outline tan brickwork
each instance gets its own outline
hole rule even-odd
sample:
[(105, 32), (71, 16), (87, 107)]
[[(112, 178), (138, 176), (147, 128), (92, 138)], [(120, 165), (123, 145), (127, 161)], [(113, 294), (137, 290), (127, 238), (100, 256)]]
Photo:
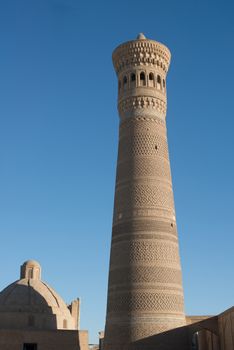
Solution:
[(104, 345), (104, 350), (133, 349), (134, 342), (185, 324), (183, 291), (181, 273), (172, 185), (168, 149), (166, 124), (165, 120), (167, 104), (166, 91), (166, 75), (170, 62), (170, 52), (165, 46), (157, 42), (145, 39), (142, 35), (137, 40), (131, 41), (117, 47), (113, 54), (113, 62), (118, 78), (118, 107), (120, 119), (118, 157), (114, 209), (108, 292), (107, 312)]
[(89, 350), (88, 345), (88, 331), (79, 329), (80, 299), (75, 299), (70, 305), (66, 305), (62, 298), (47, 284), (41, 280), (41, 266), (36, 260), (27, 260), (21, 267), (20, 279), (9, 285), (4, 290), (0, 292), (0, 350), (21, 350), (25, 348), (24, 343), (31, 347), (34, 343), (38, 350)]

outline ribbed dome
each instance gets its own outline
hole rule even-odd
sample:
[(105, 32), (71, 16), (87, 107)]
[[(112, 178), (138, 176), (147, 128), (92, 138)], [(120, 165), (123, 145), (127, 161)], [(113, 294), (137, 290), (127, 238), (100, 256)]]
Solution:
[(71, 315), (70, 311), (63, 300), (53, 289), (40, 279), (41, 269), (39, 263), (29, 260), (21, 266), (21, 279), (13, 283), (4, 289), (0, 294), (0, 328), (24, 328), (30, 326), (37, 329), (75, 329), (75, 320)]

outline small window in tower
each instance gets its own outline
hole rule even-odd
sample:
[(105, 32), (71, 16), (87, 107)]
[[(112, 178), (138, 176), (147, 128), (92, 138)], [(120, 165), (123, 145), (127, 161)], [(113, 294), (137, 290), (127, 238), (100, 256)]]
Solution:
[(140, 74), (140, 86), (145, 86), (146, 81), (145, 78), (145, 74), (146, 73), (142, 72)]
[(127, 81), (128, 81), (126, 76), (124, 76), (123, 81), (123, 86), (125, 90), (127, 86)]
[(32, 279), (33, 277), (33, 269), (31, 268), (29, 269), (28, 270), (28, 279)]
[(154, 74), (151, 72), (149, 75), (149, 85), (150, 87), (154, 87)]
[(157, 79), (157, 88), (160, 89), (162, 88), (161, 83), (161, 78), (158, 74)]
[(135, 87), (136, 85), (136, 77), (135, 73), (132, 73), (130, 77), (130, 85), (131, 87)]
[(118, 88), (120, 92), (121, 89), (121, 81), (118, 82)]
[(163, 79), (163, 91), (165, 91), (165, 79)]
[(136, 77), (135, 73), (132, 73), (131, 76), (131, 82), (135, 82), (136, 81)]
[(67, 329), (67, 320), (65, 318), (63, 321), (63, 328), (66, 329)]
[(155, 150), (158, 150), (158, 146), (156, 144), (155, 146)]

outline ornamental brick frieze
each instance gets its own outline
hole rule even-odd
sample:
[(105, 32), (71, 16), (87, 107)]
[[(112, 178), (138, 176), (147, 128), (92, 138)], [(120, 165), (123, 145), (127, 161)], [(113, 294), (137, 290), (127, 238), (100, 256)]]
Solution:
[(171, 56), (169, 51), (164, 45), (155, 42), (151, 40), (141, 40), (137, 41), (131, 41), (121, 45), (117, 47), (113, 54), (113, 60), (115, 69), (118, 75), (122, 70), (129, 67), (142, 66), (152, 66), (162, 70), (166, 73), (168, 69), (170, 62), (170, 58)]
[[(157, 117), (158, 116), (150, 117), (143, 116), (139, 117), (134, 117), (121, 121), (120, 126), (120, 131), (119, 136), (121, 139), (121, 136), (125, 134), (123, 133), (128, 130), (132, 131), (133, 125), (137, 130), (137, 128), (141, 130), (141, 132), (145, 131), (149, 131), (150, 129), (154, 129), (158, 132), (160, 133), (160, 130), (165, 130), (166, 127), (165, 120)], [(165, 131), (161, 131), (161, 132), (165, 133)]]
[(133, 283), (141, 283), (143, 284), (147, 283), (146, 287), (148, 288), (148, 283), (153, 283), (158, 284), (156, 283), (177, 284), (181, 287), (182, 280), (181, 273), (180, 269), (171, 268), (162, 266), (152, 266), (142, 265), (140, 266), (122, 267), (114, 269), (110, 271), (109, 281), (111, 286), (114, 285)]
[(160, 207), (173, 208), (174, 206), (173, 193), (170, 187), (161, 185), (160, 187), (155, 184), (154, 186), (147, 184), (138, 183), (124, 187), (118, 188), (116, 189), (115, 204), (120, 210), (123, 210), (131, 208), (144, 207)]
[(130, 242), (128, 241), (117, 243), (112, 244), (113, 257), (111, 259), (111, 264), (116, 267), (117, 266), (129, 266), (134, 262), (148, 263), (152, 264), (155, 262), (164, 262), (172, 263), (179, 264), (180, 261), (178, 251), (178, 244), (170, 241), (164, 242), (160, 240), (149, 241), (143, 240), (135, 240)]
[[(128, 137), (121, 138), (121, 142), (120, 140), (119, 145), (118, 159), (120, 163), (123, 159), (131, 157), (140, 156), (153, 157), (160, 156), (166, 158), (169, 162), (168, 155), (168, 146), (165, 138), (158, 134), (144, 133), (136, 133)], [(157, 166), (161, 166), (160, 159)]]
[(183, 304), (184, 300), (182, 295), (165, 293), (156, 293), (138, 292), (133, 294), (127, 293), (119, 293), (118, 297), (110, 295), (108, 307), (107, 311), (111, 313), (116, 311), (119, 312), (123, 311), (128, 312), (138, 310), (148, 311), (149, 312), (156, 311), (157, 313), (162, 312), (172, 313), (179, 312), (177, 313), (183, 312)]
[[(163, 283), (157, 282), (157, 284), (149, 283), (144, 282), (144, 286), (141, 282), (141, 284), (138, 282), (134, 283), (132, 280), (132, 283), (135, 287), (136, 292), (139, 293), (145, 292), (148, 293), (162, 293), (166, 292), (168, 293), (171, 291), (174, 295), (176, 292), (178, 296), (179, 295), (183, 296), (183, 291), (181, 287), (179, 285), (171, 283)], [(129, 288), (125, 285), (121, 285), (112, 284), (114, 285), (110, 285), (110, 290), (109, 288), (110, 295), (114, 295), (116, 292), (121, 293), (127, 293), (129, 292)]]
[(134, 175), (134, 178), (126, 178), (121, 181), (118, 181), (118, 183), (116, 183), (116, 192), (124, 188), (129, 188), (129, 186), (139, 185), (146, 185), (154, 187), (156, 187), (162, 188), (160, 187), (167, 188), (172, 191), (171, 181), (167, 178), (159, 177), (152, 176), (151, 178), (150, 176), (144, 177), (143, 176), (136, 178)]
[(145, 157), (141, 157), (137, 162), (137, 160), (131, 161), (133, 160), (126, 159), (119, 163), (117, 169), (117, 179), (116, 186), (127, 181), (133, 181), (136, 179), (146, 179), (144, 178), (151, 179), (162, 180), (163, 182), (167, 182), (171, 185), (171, 179), (170, 166), (167, 158), (163, 157), (160, 162), (160, 167), (157, 163), (155, 157), (148, 159), (150, 158), (145, 159)]
[(165, 116), (167, 107), (166, 102), (159, 98), (146, 96), (135, 96), (133, 97), (129, 97), (125, 99), (119, 101), (118, 107), (119, 113), (122, 118), (125, 118), (141, 116), (150, 117), (154, 118), (155, 116), (159, 118), (161, 118)]

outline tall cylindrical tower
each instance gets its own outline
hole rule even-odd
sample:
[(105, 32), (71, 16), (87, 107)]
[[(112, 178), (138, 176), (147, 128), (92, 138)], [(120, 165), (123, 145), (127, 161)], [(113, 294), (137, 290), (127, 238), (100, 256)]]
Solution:
[(120, 350), (134, 348), (134, 342), (158, 333), (181, 326), (185, 325), (183, 292), (178, 242), (168, 148), (165, 117), (167, 105), (166, 90), (166, 76), (170, 61), (170, 52), (165, 46), (158, 42), (146, 39), (142, 33), (135, 40), (127, 42), (116, 48), (113, 54), (113, 62), (118, 78), (118, 107), (120, 118), (119, 142), (112, 238), (109, 275), (107, 311), (104, 346), (106, 350)]

